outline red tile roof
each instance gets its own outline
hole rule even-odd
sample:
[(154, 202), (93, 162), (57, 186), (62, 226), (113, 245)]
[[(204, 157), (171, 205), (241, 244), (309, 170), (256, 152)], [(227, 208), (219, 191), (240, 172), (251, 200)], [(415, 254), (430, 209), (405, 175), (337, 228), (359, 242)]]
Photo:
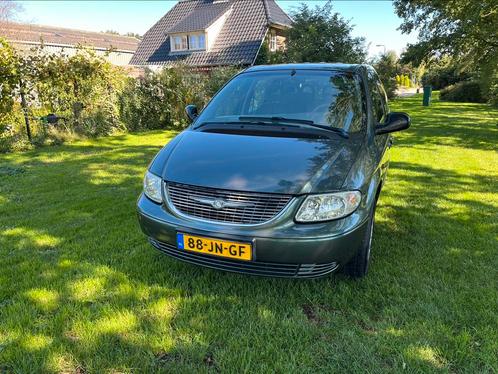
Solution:
[(77, 30), (30, 24), (25, 24), (10, 22), (0, 22), (0, 36), (10, 41), (38, 43), (42, 40), (46, 45), (79, 45), (90, 46), (96, 48), (108, 49), (113, 48), (122, 51), (128, 51), (135, 52), (140, 41), (136, 38), (112, 34)]

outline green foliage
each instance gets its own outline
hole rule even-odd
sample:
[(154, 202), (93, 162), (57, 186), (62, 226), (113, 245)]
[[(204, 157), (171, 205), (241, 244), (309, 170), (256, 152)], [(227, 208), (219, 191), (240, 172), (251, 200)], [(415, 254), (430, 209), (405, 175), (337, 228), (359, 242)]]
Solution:
[(440, 91), (440, 99), (445, 101), (460, 102), (464, 102), (481, 103), (486, 101), (481, 92), (481, 87), (479, 82), (473, 81), (463, 81), (449, 86), (445, 88)]
[(338, 13), (334, 13), (330, 1), (323, 6), (309, 7), (305, 4), (301, 4), (297, 10), (291, 13), (293, 20), (293, 27), (287, 31), (287, 49), (283, 52), (270, 53), (264, 49), (259, 52), (264, 54), (257, 62), (262, 63), (295, 62), (331, 62), (360, 63), (365, 62), (367, 54), (364, 38), (352, 37), (353, 26)]
[(234, 66), (229, 67), (220, 67), (210, 70), (204, 82), (203, 88), (205, 92), (205, 96), (210, 99), (213, 96), (234, 76), (239, 73), (242, 69), (242, 67)]
[(489, 89), (487, 97), (488, 100), (493, 106), (498, 107), (498, 79), (494, 78), (491, 83)]
[[(138, 79), (127, 77), (121, 69), (114, 67), (90, 50), (80, 49), (77, 54), (70, 56), (63, 54), (45, 54), (42, 48), (33, 51), (27, 56), (19, 56), (6, 42), (2, 42), (0, 69), (3, 78), (0, 87), (2, 94), (0, 104), (0, 151), (29, 149), (34, 145), (55, 144), (82, 136), (98, 136), (107, 135), (117, 131), (137, 131), (147, 129), (180, 129), (189, 124), (183, 110), (187, 104), (195, 104), (201, 109), (223, 84), (239, 71), (238, 67), (215, 68), (208, 72), (198, 72), (181, 65), (161, 70), (157, 72), (147, 71), (144, 76)], [(25, 111), (33, 133), (28, 143), (22, 127), (24, 121), (20, 105), (16, 103), (22, 88), (26, 99)], [(55, 126), (43, 124), (40, 118), (50, 113), (66, 119)]]
[(422, 81), (423, 85), (431, 85), (434, 90), (439, 90), (459, 82), (467, 80), (471, 78), (471, 74), (465, 71), (462, 71), (455, 63), (450, 62), (439, 65), (432, 64), (426, 72), (422, 77)]
[(40, 61), (40, 81), (36, 83), (39, 100), (42, 106), (59, 115), (69, 118), (70, 129), (78, 133), (89, 136), (96, 136), (109, 134), (120, 128), (118, 107), (115, 103), (119, 94), (124, 86), (125, 76), (122, 70), (113, 66), (91, 50), (83, 49), (73, 56), (68, 56), (61, 54), (47, 56)]
[[(255, 65), (272, 64), (276, 64), (287, 63), (289, 62), (288, 52), (285, 50), (270, 51), (269, 46), (269, 37), (268, 35), (262, 44), (256, 59)], [(288, 42), (288, 36), (286, 32), (286, 37)]]
[(194, 104), (200, 109), (204, 107), (209, 99), (234, 75), (240, 70), (236, 67), (218, 68), (214, 69), (209, 72), (201, 72), (190, 69), (185, 66), (177, 65), (177, 66), (165, 68), (158, 72), (147, 71), (145, 75), (138, 79), (129, 79), (119, 99), (119, 104), (122, 122), (128, 131), (138, 131), (148, 129), (182, 129), (189, 123), (183, 109), (189, 104)]
[(14, 50), (4, 39), (0, 38), (0, 124), (12, 109), (15, 101), (14, 98), (14, 93), (19, 83), (17, 73), (17, 57)]
[[(58, 142), (62, 137), (53, 137), (52, 134), (60, 134), (62, 130), (71, 133), (86, 136), (96, 136), (109, 134), (121, 128), (117, 103), (117, 98), (124, 85), (125, 76), (122, 70), (111, 65), (101, 56), (97, 56), (93, 51), (81, 48), (72, 57), (63, 53), (47, 54), (43, 46), (33, 49), (27, 54), (18, 53), (4, 41), (0, 41), (0, 71), (1, 77), (0, 124), (10, 124), (13, 130), (7, 135), (3, 135), (0, 151), (25, 149), (25, 141), (20, 141), (26, 134), (30, 143), (37, 145)], [(41, 122), (40, 118), (50, 113), (65, 118), (64, 122), (59, 122), (56, 127)], [(14, 105), (18, 101), (20, 105)]]
[(492, 95), (491, 89), (497, 80), (498, 68), (498, 9), (496, 0), (482, 0), (477, 3), (472, 1), (464, 0), (443, 1), (437, 0), (395, 0), (394, 4), (398, 15), (404, 19), (401, 29), (406, 34), (418, 29), (419, 42), (414, 45), (410, 45), (403, 57), (404, 62), (409, 61), (417, 64), (438, 60), (443, 56), (449, 56), (464, 67), (467, 72), (480, 72), (481, 86), (490, 99)]
[(186, 118), (179, 112), (179, 108), (183, 105), (178, 103), (183, 101), (185, 96), (191, 96), (188, 88), (183, 83), (183, 76), (175, 69), (167, 68), (158, 73), (147, 71), (145, 75), (137, 80), (133, 79), (128, 79), (125, 89), (120, 97), (120, 106), (121, 118), (126, 127), (130, 131), (138, 131), (146, 129), (155, 129), (171, 127), (182, 128), (186, 123)]
[(479, 81), (483, 92), (488, 102), (497, 107), (498, 107), (498, 70), (497, 66), (492, 63), (483, 64), (479, 72)]
[(400, 68), (398, 61), (398, 57), (394, 51), (388, 51), (388, 52), (380, 56), (379, 60), (373, 63), (373, 65), (377, 72), (382, 82), (388, 97), (391, 98), (395, 97), (397, 85), (402, 85), (402, 82), (400, 81), (398, 73)]

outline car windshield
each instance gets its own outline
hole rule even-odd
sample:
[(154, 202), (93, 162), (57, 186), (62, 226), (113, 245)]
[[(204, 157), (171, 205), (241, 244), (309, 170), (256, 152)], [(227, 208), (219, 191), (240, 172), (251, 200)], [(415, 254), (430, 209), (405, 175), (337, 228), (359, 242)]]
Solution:
[(314, 124), (338, 128), (350, 133), (361, 131), (363, 122), (361, 89), (359, 79), (355, 74), (333, 71), (303, 70), (282, 70), (251, 72), (241, 74), (228, 83), (213, 99), (200, 115), (195, 123), (214, 122), (226, 122), (241, 121), (245, 119), (240, 117), (256, 117), (313, 121)]

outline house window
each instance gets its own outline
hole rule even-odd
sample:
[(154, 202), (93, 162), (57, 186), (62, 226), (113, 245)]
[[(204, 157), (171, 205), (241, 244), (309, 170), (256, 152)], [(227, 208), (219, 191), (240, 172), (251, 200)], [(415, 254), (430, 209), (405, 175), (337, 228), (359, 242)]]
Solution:
[(275, 31), (273, 29), (270, 33), (269, 48), (271, 52), (275, 52), (277, 49), (277, 36)]
[(171, 44), (171, 51), (175, 52), (179, 51), (196, 50), (206, 50), (206, 38), (204, 33), (191, 33), (193, 34), (178, 35), (170, 37), (172, 41)]
[(201, 50), (205, 49), (205, 36), (202, 32), (201, 34), (190, 34), (189, 37), (189, 50)]
[(186, 35), (182, 35), (180, 36), (174, 36), (172, 39), (173, 43), (172, 44), (172, 51), (180, 51), (187, 50), (188, 48), (187, 36)]

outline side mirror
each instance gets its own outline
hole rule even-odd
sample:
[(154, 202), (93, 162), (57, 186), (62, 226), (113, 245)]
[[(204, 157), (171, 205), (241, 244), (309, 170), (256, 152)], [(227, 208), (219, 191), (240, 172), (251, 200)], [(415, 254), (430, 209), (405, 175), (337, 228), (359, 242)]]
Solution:
[(375, 128), (375, 135), (379, 135), (394, 132), (403, 130), (409, 128), (411, 123), (411, 120), (409, 115), (405, 113), (401, 112), (392, 112), (387, 115), (386, 121), (382, 124), (377, 125)]
[(188, 117), (191, 121), (194, 121), (198, 115), (198, 110), (196, 106), (194, 105), (187, 105), (185, 109), (185, 111)]

